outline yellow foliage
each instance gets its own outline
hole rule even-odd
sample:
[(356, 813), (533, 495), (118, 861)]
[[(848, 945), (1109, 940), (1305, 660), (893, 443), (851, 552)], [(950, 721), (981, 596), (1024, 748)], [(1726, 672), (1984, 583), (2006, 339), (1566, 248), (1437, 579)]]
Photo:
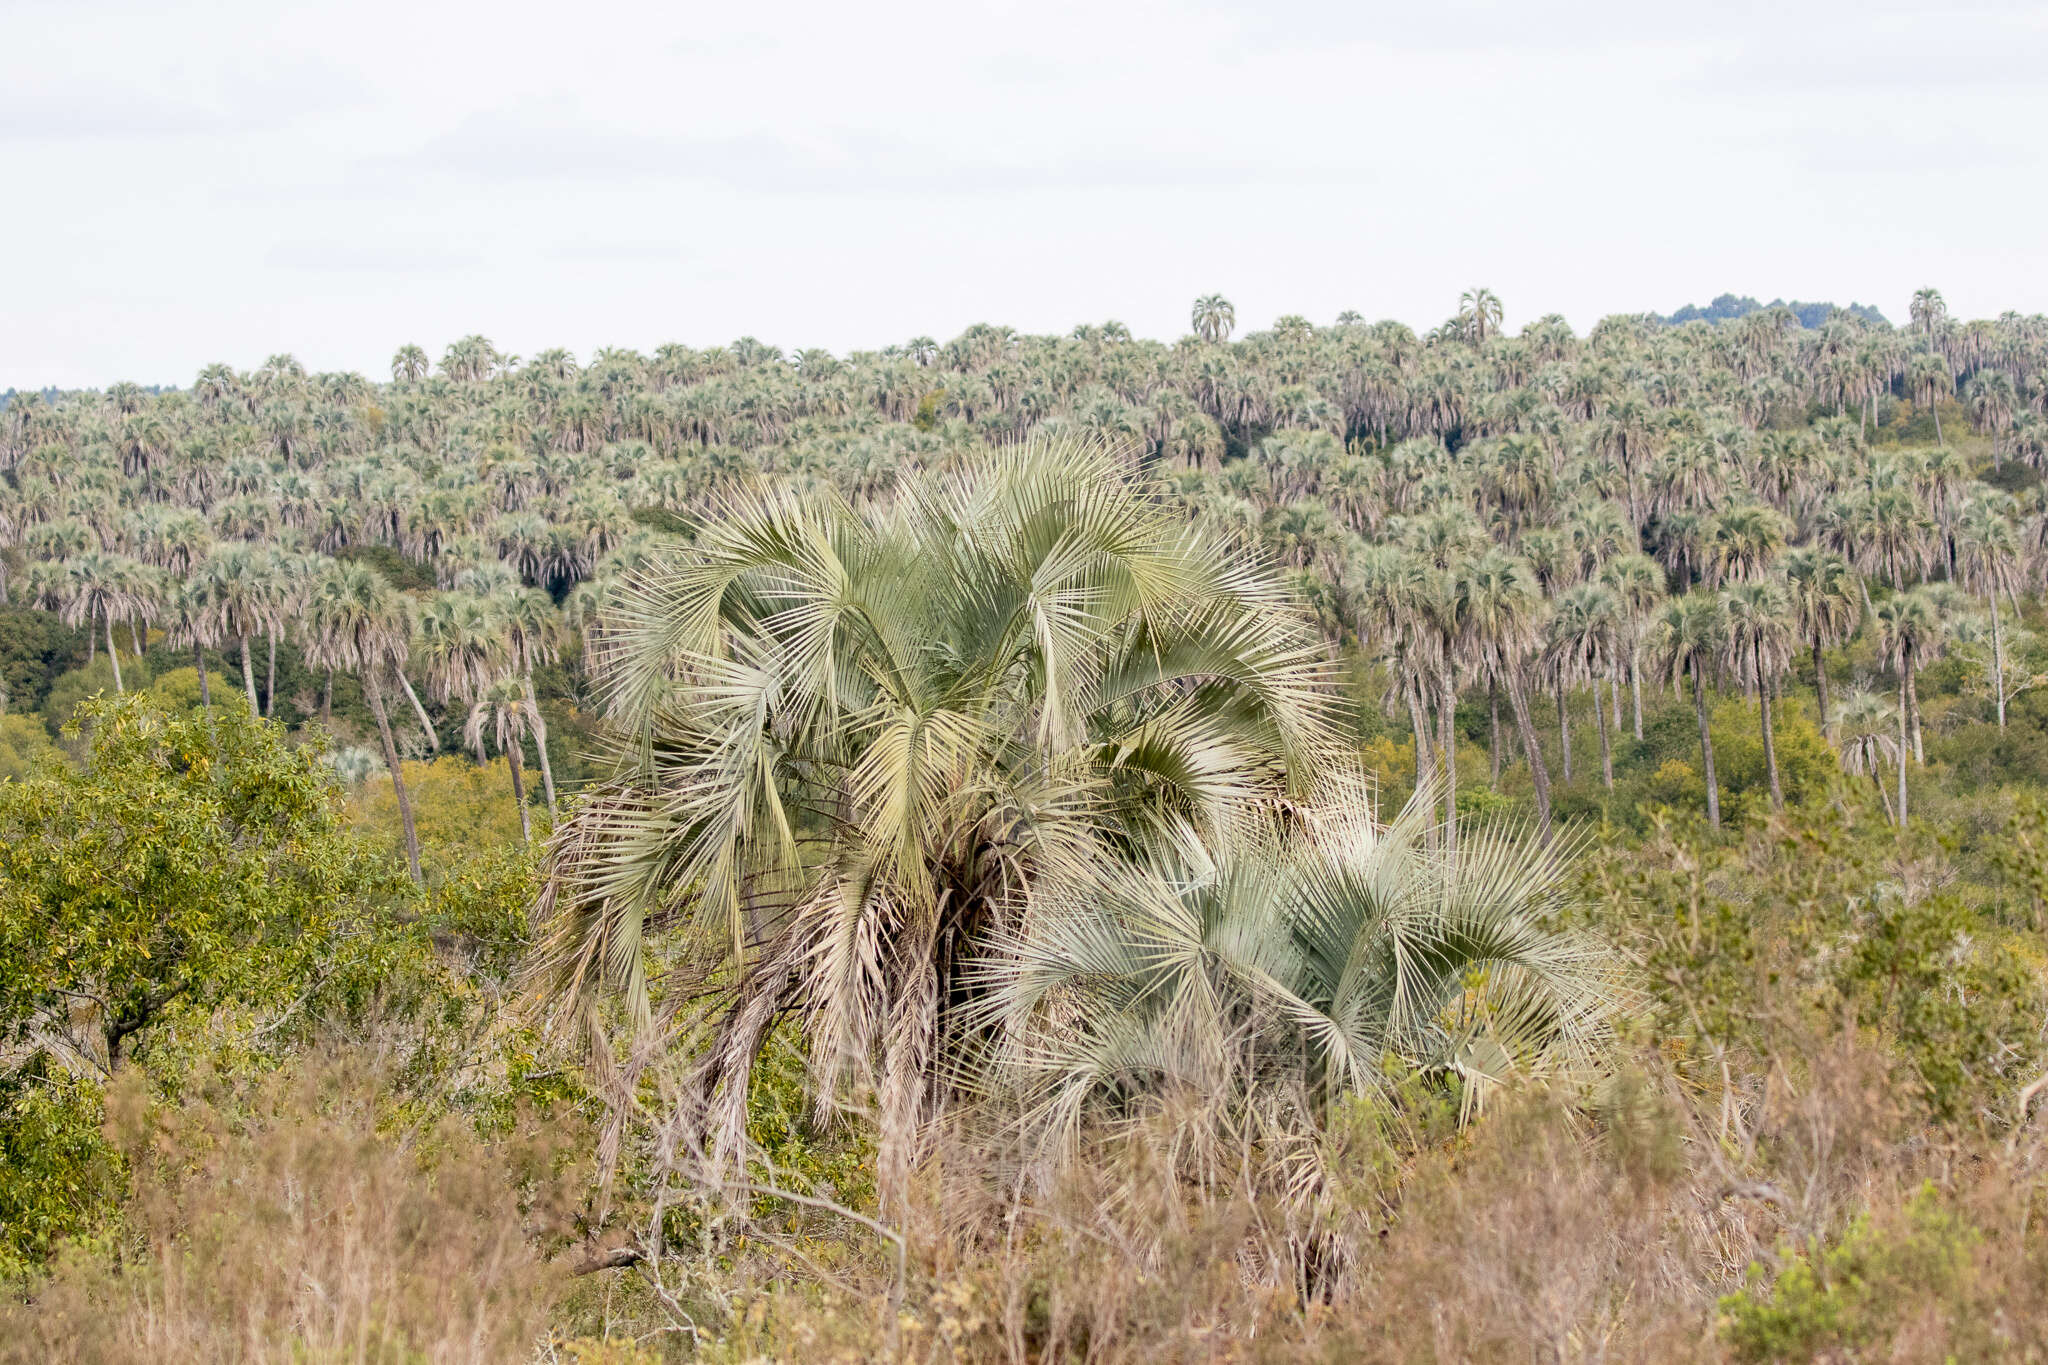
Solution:
[[(500, 756), (481, 768), (467, 755), (443, 754), (428, 762), (404, 762), (402, 768), (412, 805), (424, 861), (443, 863), (485, 850), (516, 847), (520, 839), (519, 818), (513, 801), (509, 762)], [(364, 782), (353, 803), (358, 821), (397, 846), (402, 838), (395, 794), (381, 767), (375, 776)], [(536, 771), (527, 770), (528, 794), (537, 839), (547, 823)]]

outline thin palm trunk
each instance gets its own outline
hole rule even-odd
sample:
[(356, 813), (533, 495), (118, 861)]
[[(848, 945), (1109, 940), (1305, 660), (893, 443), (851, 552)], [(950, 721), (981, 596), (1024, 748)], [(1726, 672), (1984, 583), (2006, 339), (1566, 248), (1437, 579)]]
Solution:
[(123, 679), (115, 642), (112, 616), (109, 612), (105, 618), (106, 636), (117, 694), (124, 693)]
[(413, 709), (414, 713), (428, 740), (430, 748), (433, 752), (438, 752), (440, 747), (437, 733), (416, 693), (402, 670), (397, 670), (396, 674), (398, 681)]
[(539, 710), (530, 672), (524, 678), (526, 699), (529, 705), (536, 749), (542, 774), (545, 797), (551, 822), (557, 814), (556, 792), (547, 745), (547, 730)]
[(380, 681), (377, 676), (380, 666), (373, 664), (364, 674), (364, 693), (378, 727), (382, 748), (392, 782), (401, 820), (409, 869), (415, 883), (423, 881), (416, 829), (409, 795), (403, 779), (401, 762), (397, 751)]
[(1561, 745), (1561, 766), (1562, 780), (1568, 783), (1572, 780), (1572, 757), (1567, 690), (1563, 679), (1560, 675), (1556, 688), (1556, 697)]
[(1457, 843), (1457, 799), (1458, 781), (1455, 724), (1456, 695), (1450, 671), (1446, 667), (1440, 678), (1441, 693), (1438, 708), (1440, 747), (1444, 756), (1445, 823), (1445, 845), (1448, 850), (1455, 850)]
[(1921, 716), (1917, 696), (1917, 670), (1909, 653), (1902, 656), (1902, 667), (1904, 674), (1906, 697), (1910, 710), (1913, 755), (1915, 764), (1925, 766)]
[(1994, 657), (1994, 695), (1996, 706), (1997, 724), (2002, 731), (2006, 725), (2006, 700), (2004, 690), (2004, 657), (2002, 643), (2002, 627), (1996, 587), (1989, 594), (1991, 608)]
[(1633, 735), (1636, 742), (1641, 743), (1644, 737), (1643, 714), (1640, 678), (1639, 654), (1637, 649), (1632, 646), (1628, 667), (1629, 687), (1631, 695), (1633, 715)]
[(1710, 826), (1716, 830), (1720, 828), (1720, 807), (1714, 756), (1703, 682), (1696, 660), (1691, 667), (1692, 680), (1703, 758), (1707, 806)]
[(1897, 758), (1897, 823), (1902, 829), (1907, 819), (1907, 787), (1905, 755), (1907, 746), (1907, 699), (1905, 675), (1903, 669), (1900, 685), (1899, 726), (1899, 750)]
[(1761, 710), (1761, 739), (1774, 811), (1783, 812), (1784, 800), (1781, 787), (1779, 770), (1775, 754), (1771, 688), (1766, 682), (1757, 687)]
[(1549, 773), (1536, 733), (1527, 698), (1517, 674), (1509, 671), (1504, 679), (1518, 733), (1529, 760), (1538, 816), (1540, 836), (1546, 844), (1551, 836), (1551, 806)]
[(1811, 640), (1811, 648), (1818, 706), (1820, 711), (1823, 733), (1827, 731), (1830, 724), (1830, 706), (1827, 675), (1824, 662), (1822, 639), (1817, 633)]
[(1489, 712), (1490, 782), (1496, 787), (1499, 783), (1502, 769), (1500, 722), (1498, 704), (1498, 687), (1490, 682), (1488, 690)]
[(258, 714), (258, 701), (254, 678), (253, 665), (249, 634), (242, 634), (239, 639), (240, 661), (248, 704), (252, 715)]
[(202, 706), (210, 713), (211, 707), (210, 682), (203, 645), (195, 643), (193, 649), (195, 668), (201, 694)]
[(326, 671), (322, 694), (321, 721), (323, 728), (331, 728), (331, 708), (335, 670), (330, 667)]
[[(1601, 758), (1603, 787), (1610, 792), (1614, 786), (1613, 777), (1612, 751), (1607, 715), (1600, 696), (1600, 689), (1596, 678), (1593, 690), (1593, 711), (1598, 732)], [(1618, 728), (1619, 718), (1618, 709), (1615, 719)]]
[(1937, 437), (1937, 446), (1944, 446), (1945, 442), (1942, 433), (1938, 409), (1938, 400), (1930, 396), (1930, 409), (1932, 413)]
[(509, 764), (513, 789), (520, 820), (522, 846), (529, 846), (531, 842), (531, 828), (530, 815), (527, 804), (523, 768), (523, 746), (519, 736), (515, 733), (508, 748)]
[[(1417, 790), (1434, 789), (1437, 775), (1437, 766), (1431, 739), (1426, 709), (1422, 701), (1419, 680), (1411, 678), (1404, 687), (1411, 718), (1415, 750)], [(1426, 836), (1432, 843), (1435, 838), (1435, 827), (1433, 822)]]
[(267, 632), (267, 651), (268, 655), (265, 686), (263, 694), (263, 714), (267, 718), (273, 715), (275, 691), (277, 644), (276, 631)]

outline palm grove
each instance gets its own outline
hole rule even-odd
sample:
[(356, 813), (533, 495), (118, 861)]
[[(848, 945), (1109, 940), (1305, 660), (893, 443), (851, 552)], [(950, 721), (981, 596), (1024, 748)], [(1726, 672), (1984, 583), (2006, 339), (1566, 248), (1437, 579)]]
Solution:
[[(213, 365), (189, 389), (15, 396), (0, 415), (0, 598), (68, 628), (72, 662), (120, 696), (189, 660), (207, 735), (263, 717), (295, 730), (361, 734), (395, 807), (394, 857), (434, 897), (461, 878), (424, 860), (407, 774), (441, 748), (502, 756), (522, 842), (549, 832), (519, 985), (586, 1078), (604, 1187), (629, 1168), (658, 1192), (642, 1227), (586, 1229), (604, 1267), (636, 1267), (665, 1303), (677, 1189), (760, 1194), (759, 1067), (793, 1036), (811, 1109), (873, 1144), (873, 1219), (813, 1189), (810, 1205), (873, 1230), (905, 1226), (942, 1150), (1002, 1151), (1049, 1192), (1109, 1133), (1162, 1125), (1177, 1160), (1221, 1170), (1232, 1138), (1266, 1155), (1239, 1193), (1283, 1207), (1303, 1231), (1256, 1271), (1325, 1298), (1363, 1274), (1371, 1218), (1346, 1217), (1328, 1142), (1354, 1101), (1413, 1107), (1412, 1081), (1472, 1118), (1491, 1095), (1539, 1083), (1582, 1098), (1613, 1082), (1618, 1035), (1647, 1005), (1637, 944), (1584, 927), (1575, 869), (1594, 822), (1664, 838), (1664, 808), (1705, 821), (1705, 848), (1824, 798), (1865, 800), (1901, 841), (1926, 800), (1956, 804), (1950, 747), (2023, 780), (1992, 738), (2032, 717), (2045, 654), (2031, 631), (2048, 556), (2048, 319), (1957, 322), (1923, 289), (1902, 329), (1839, 313), (1811, 329), (1779, 307), (1716, 325), (1611, 316), (1582, 338), (1554, 315), (1509, 333), (1499, 297), (1476, 287), (1438, 329), (1288, 316), (1240, 340), (1229, 300), (1202, 296), (1179, 343), (1142, 341), (1114, 322), (1044, 338), (991, 326), (846, 357), (761, 344), (507, 357), (481, 337), (395, 354), (388, 383), (272, 359), (248, 374)], [(20, 1005), (16, 1067), (90, 989), (76, 980)], [(9, 679), (17, 712), (57, 692), (24, 662)], [(1997, 1073), (2023, 1081), (2024, 1050), (2001, 1038)]]

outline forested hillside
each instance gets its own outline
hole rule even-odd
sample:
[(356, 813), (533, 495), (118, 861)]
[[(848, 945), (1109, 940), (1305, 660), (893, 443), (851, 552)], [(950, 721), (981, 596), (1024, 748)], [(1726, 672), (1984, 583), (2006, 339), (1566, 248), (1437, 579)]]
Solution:
[(1475, 287), (1439, 328), (1289, 316), (1243, 336), (1229, 301), (1205, 295), (1171, 345), (1105, 322), (1038, 337), (993, 325), (848, 356), (764, 344), (508, 357), (482, 337), (396, 351), (388, 377), (210, 365), (187, 390), (15, 394), (0, 414), (0, 1360), (1988, 1359), (2048, 1352), (2048, 1261), (2038, 1235), (2048, 1008), (2048, 317), (1961, 321), (1922, 289), (1906, 323), (1722, 297), (1703, 311), (1510, 325), (1501, 299)]

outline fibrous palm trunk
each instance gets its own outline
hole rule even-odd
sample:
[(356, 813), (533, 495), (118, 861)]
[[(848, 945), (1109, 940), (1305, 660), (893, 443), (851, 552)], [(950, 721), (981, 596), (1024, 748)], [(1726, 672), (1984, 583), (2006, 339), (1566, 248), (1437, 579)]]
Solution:
[(1716, 830), (1720, 828), (1720, 806), (1714, 756), (1704, 688), (1699, 665), (1696, 661), (1691, 668), (1693, 693), (1695, 701), (1703, 758), (1707, 807), (1710, 826)]
[(507, 749), (508, 754), (512, 785), (520, 821), (522, 846), (531, 845), (531, 830), (530, 815), (527, 804), (523, 768), (523, 745), (516, 733)]
[(253, 665), (249, 634), (244, 634), (239, 637), (239, 647), (240, 661), (248, 704), (252, 715), (259, 714), (258, 698), (254, 680)]
[(1761, 711), (1761, 737), (1772, 802), (1774, 810), (1781, 812), (1785, 809), (1774, 742), (1771, 686), (1767, 680), (1760, 683), (1758, 689)]
[(1561, 745), (1561, 767), (1562, 779), (1568, 783), (1572, 780), (1572, 757), (1567, 690), (1562, 677), (1559, 677), (1556, 688), (1556, 698)]
[(1829, 725), (1830, 709), (1827, 675), (1823, 657), (1823, 648), (1820, 636), (1816, 634), (1811, 641), (1811, 648), (1818, 706), (1820, 711), (1822, 728), (1825, 734)]
[[(1593, 688), (1593, 710), (1599, 737), (1603, 786), (1608, 792), (1613, 789), (1613, 772), (1612, 753), (1607, 712), (1603, 706), (1597, 678)], [(1615, 723), (1618, 729), (1620, 717), (1617, 709)]]
[(2006, 725), (2006, 696), (2004, 690), (2004, 656), (2002, 640), (2002, 626), (1997, 591), (1995, 586), (1989, 595), (1992, 617), (1992, 627), (1994, 658), (1994, 693), (1997, 723), (2002, 731)]
[(125, 692), (119, 658), (114, 636), (112, 617), (110, 613), (105, 617), (106, 636), (117, 694), (121, 694)]
[(530, 710), (535, 744), (543, 779), (544, 793), (551, 821), (557, 814), (556, 792), (547, 745), (547, 729), (540, 714), (530, 672), (524, 678), (526, 699)]
[(1439, 725), (1439, 745), (1444, 757), (1445, 843), (1446, 849), (1455, 850), (1457, 843), (1457, 801), (1458, 781), (1455, 724), (1456, 694), (1450, 671), (1447, 667), (1440, 676)]
[(439, 751), (439, 739), (433, 725), (417, 695), (402, 670), (396, 670), (397, 680), (412, 707), (416, 717), (426, 736), (430, 748), (434, 753)]
[(1911, 723), (1913, 756), (1916, 764), (1925, 765), (1921, 716), (1917, 696), (1917, 670), (1909, 655), (1901, 660), (1905, 678), (1905, 686)]
[(379, 667), (373, 664), (364, 674), (364, 693), (378, 727), (382, 748), (392, 782), (401, 820), (409, 869), (415, 882), (423, 881), (420, 863), (418, 841), (410, 799), (403, 777), (401, 763), (396, 747), (381, 684), (378, 678)]
[(1535, 794), (1540, 836), (1547, 844), (1551, 835), (1551, 806), (1549, 773), (1537, 736), (1525, 691), (1518, 676), (1510, 671), (1503, 680), (1507, 691), (1518, 734), (1529, 761)]

